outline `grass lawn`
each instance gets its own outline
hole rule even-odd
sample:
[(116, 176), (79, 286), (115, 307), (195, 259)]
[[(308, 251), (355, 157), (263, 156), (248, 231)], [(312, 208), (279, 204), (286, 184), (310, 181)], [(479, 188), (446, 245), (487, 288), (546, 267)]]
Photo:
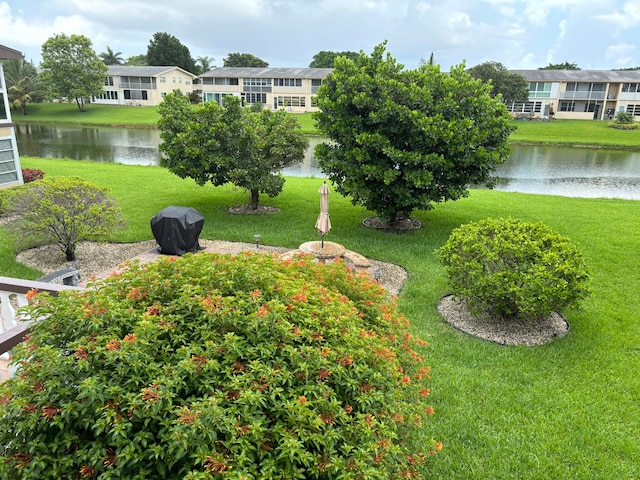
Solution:
[[(331, 231), (326, 238), (370, 257), (400, 264), (408, 270), (410, 276), (400, 296), (400, 308), (412, 322), (412, 328), (430, 343), (426, 351), (432, 367), (432, 399), (436, 414), (424, 428), (424, 436), (444, 442), (444, 450), (432, 462), (430, 479), (628, 479), (640, 477), (640, 324), (640, 285), (638, 240), (640, 236), (640, 201), (570, 198), (476, 190), (466, 199), (437, 206), (434, 210), (413, 215), (424, 225), (419, 231), (399, 235), (369, 230), (361, 222), (370, 213), (334, 192), (330, 197)], [(509, 217), (543, 222), (580, 245), (593, 276), (593, 294), (580, 309), (563, 312), (571, 326), (568, 336), (539, 347), (504, 347), (463, 334), (449, 326), (436, 311), (437, 300), (448, 291), (442, 269), (433, 252), (446, 241), (452, 229), (464, 223), (488, 217)], [(262, 197), (261, 202), (281, 208), (278, 215), (258, 216), (228, 215), (227, 208), (247, 201), (245, 193), (229, 186), (197, 186), (193, 181), (180, 179), (159, 167), (130, 166), (61, 160), (22, 158), (24, 168), (38, 168), (50, 175), (76, 176), (110, 188), (129, 221), (126, 231), (118, 236), (117, 241), (153, 240), (148, 220), (168, 204), (194, 207), (207, 218), (201, 238), (251, 242), (257, 232), (264, 244), (293, 247), (318, 237), (314, 227), (319, 208), (318, 179), (288, 177), (283, 194), (273, 199)], [(10, 244), (0, 226), (0, 266), (4, 275), (35, 279), (39, 274), (16, 264)]]

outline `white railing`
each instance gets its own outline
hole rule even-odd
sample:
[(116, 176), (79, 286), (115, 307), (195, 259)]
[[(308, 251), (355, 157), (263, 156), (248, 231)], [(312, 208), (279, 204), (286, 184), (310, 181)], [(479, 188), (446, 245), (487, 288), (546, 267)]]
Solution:
[(33, 289), (49, 293), (56, 297), (60, 291), (79, 288), (71, 286), (54, 284), (40, 281), (25, 280), (9, 277), (4, 277), (0, 276), (0, 357), (7, 360), (10, 355), (10, 350), (18, 344), (22, 342), (29, 329), (31, 322), (26, 319), (19, 318), (18, 308), (27, 304), (26, 293)]

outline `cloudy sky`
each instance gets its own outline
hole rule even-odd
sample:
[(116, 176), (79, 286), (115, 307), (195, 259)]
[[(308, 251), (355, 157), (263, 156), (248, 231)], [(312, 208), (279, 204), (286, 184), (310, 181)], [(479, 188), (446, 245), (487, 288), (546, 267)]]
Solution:
[(251, 53), (269, 62), (271, 67), (306, 67), (320, 50), (371, 52), (375, 45), (387, 39), (387, 50), (408, 69), (417, 67), (421, 59), (428, 60), (433, 51), (435, 62), (445, 70), (464, 61), (468, 68), (488, 60), (501, 62), (511, 69), (533, 69), (553, 63), (573, 62), (583, 69), (608, 69), (640, 66), (640, 0), (268, 0), (192, 0), (183, 2), (172, 0), (0, 0), (0, 43), (23, 52), (27, 59), (39, 64), (41, 45), (50, 37), (59, 33), (84, 35), (91, 39), (95, 53), (105, 52), (107, 46), (126, 57), (146, 53), (147, 45), (155, 32), (168, 32), (189, 48), (192, 57), (213, 57), (213, 65), (222, 66), (224, 57), (233, 52)]

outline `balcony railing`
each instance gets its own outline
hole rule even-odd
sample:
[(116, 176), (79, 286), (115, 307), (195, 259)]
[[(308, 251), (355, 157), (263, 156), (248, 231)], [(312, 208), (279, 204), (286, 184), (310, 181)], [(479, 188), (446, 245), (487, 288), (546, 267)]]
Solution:
[(560, 99), (568, 99), (591, 100), (601, 100), (605, 98), (605, 91), (564, 91), (560, 93)]
[(59, 292), (72, 289), (78, 289), (78, 287), (64, 285), (60, 285), (38, 281), (32, 281), (0, 276), (0, 353), (4, 356), (15, 346), (23, 341), (25, 336), (29, 331), (30, 325), (34, 320), (20, 317), (17, 312), (20, 307), (27, 305), (26, 293), (33, 289), (36, 289), (42, 292), (47, 292), (53, 296), (57, 296)]

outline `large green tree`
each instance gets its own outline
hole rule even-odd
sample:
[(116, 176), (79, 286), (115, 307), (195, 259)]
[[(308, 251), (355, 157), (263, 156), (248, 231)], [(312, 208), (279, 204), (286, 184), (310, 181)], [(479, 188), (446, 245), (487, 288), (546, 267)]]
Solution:
[(500, 94), (503, 101), (508, 103), (515, 102), (523, 103), (528, 101), (529, 85), (528, 81), (521, 75), (511, 72), (501, 63), (492, 61), (488, 61), (470, 68), (467, 71), (472, 77), (477, 78), (485, 82), (491, 82), (492, 88), (491, 93), (494, 97)]
[(107, 44), (106, 51), (101, 53), (99, 56), (103, 62), (107, 65), (121, 65), (125, 62), (122, 57), (122, 52), (114, 52)]
[(139, 55), (134, 55), (127, 58), (125, 65), (130, 66), (147, 66), (148, 64), (146, 54), (137, 54)]
[(321, 51), (314, 55), (310, 64), (309, 63), (309, 68), (333, 68), (335, 58), (341, 56), (346, 57), (350, 59), (356, 59), (360, 53), (352, 51), (335, 52), (333, 51)]
[(315, 115), (319, 130), (332, 141), (318, 144), (316, 152), (321, 169), (335, 185), (337, 191), (350, 197), (353, 204), (363, 206), (375, 212), (390, 225), (408, 217), (415, 209), (426, 210), (433, 208), (432, 203), (458, 199), (468, 194), (468, 185), (489, 182), (493, 168), (503, 162), (509, 154), (507, 138), (513, 130), (511, 118), (504, 104), (491, 96), (489, 85), (470, 76), (462, 65), (452, 68), (448, 74), (440, 71), (438, 66), (426, 64), (415, 70), (406, 70), (387, 52), (385, 42), (375, 47), (370, 57), (362, 52), (355, 61), (342, 57), (337, 58), (333, 72), (327, 76), (317, 95), (319, 110)]
[(224, 62), (223, 66), (226, 67), (265, 67), (265, 68), (269, 66), (268, 62), (265, 61), (254, 55), (247, 53), (229, 53), (227, 57), (222, 61)]
[(146, 57), (148, 65), (153, 66), (177, 66), (193, 74), (196, 70), (195, 62), (191, 56), (189, 49), (184, 45), (173, 35), (163, 32), (156, 32), (153, 36), (148, 45)]
[(107, 70), (107, 66), (102, 62), (93, 49), (90, 39), (82, 35), (72, 35), (58, 34), (48, 39), (42, 46), (42, 60), (41, 65), (42, 71), (39, 76), (48, 99), (56, 99), (75, 100), (80, 111), (85, 112), (85, 99), (102, 93)]
[(162, 142), (158, 148), (163, 154), (159, 164), (182, 178), (192, 178), (200, 185), (210, 182), (214, 185), (222, 185), (229, 182), (248, 191), (250, 195), (249, 204), (253, 210), (258, 209), (260, 193), (273, 197), (282, 191), (285, 181), (280, 172), (284, 168), (301, 161), (308, 146), (308, 141), (302, 132), (296, 118), (283, 111), (273, 112), (269, 110), (253, 113), (242, 107), (239, 98), (227, 95), (223, 100), (223, 107), (212, 101), (198, 106), (191, 105), (187, 96), (175, 91), (166, 96), (159, 108), (160, 118), (159, 125)]
[(581, 70), (575, 62), (570, 62), (566, 61), (561, 63), (555, 64), (549, 63), (547, 66), (543, 67), (539, 67), (540, 70)]
[(13, 60), (5, 60), (3, 63), (5, 78), (10, 104), (15, 108), (21, 108), (23, 115), (27, 115), (27, 104), (37, 102), (41, 100), (43, 96), (43, 91), (39, 81), (36, 69), (33, 64), (22, 59), (17, 59)]

